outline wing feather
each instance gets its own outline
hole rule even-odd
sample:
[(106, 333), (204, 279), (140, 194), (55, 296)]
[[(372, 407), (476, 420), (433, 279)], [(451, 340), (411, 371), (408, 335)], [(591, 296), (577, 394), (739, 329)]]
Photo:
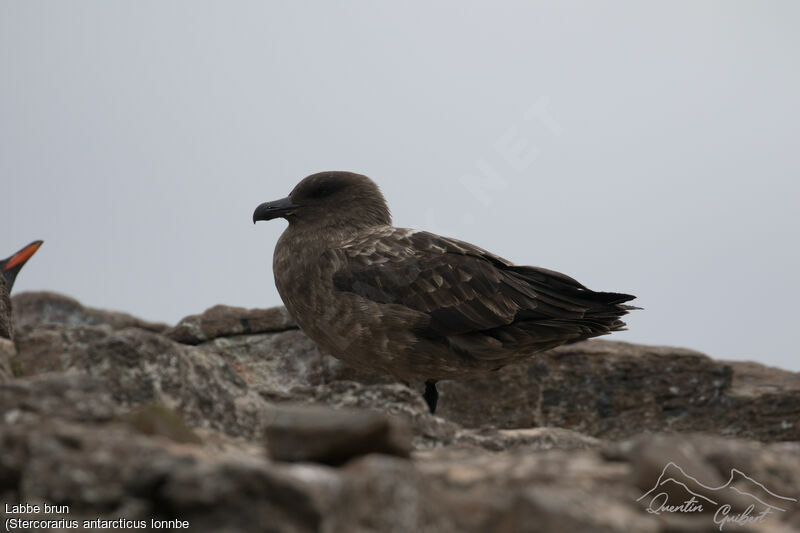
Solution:
[[(419, 313), (421, 322), (414, 327), (421, 336), (447, 338), (453, 346), (468, 345), (480, 335), (492, 347), (498, 342), (526, 343), (550, 347), (568, 341), (600, 335), (622, 328), (625, 324), (619, 319), (632, 307), (619, 304), (635, 297), (626, 294), (594, 292), (567, 275), (538, 267), (518, 266), (473, 245), (433, 234), (393, 228), (392, 231), (362, 237), (346, 245), (333, 278), (335, 288), (378, 303), (400, 305)], [(483, 356), (494, 357), (490, 349)]]

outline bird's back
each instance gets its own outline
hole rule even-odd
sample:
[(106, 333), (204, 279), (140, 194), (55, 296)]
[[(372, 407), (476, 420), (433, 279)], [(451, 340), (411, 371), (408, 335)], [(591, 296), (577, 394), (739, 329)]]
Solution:
[[(623, 304), (635, 297), (630, 295), (592, 291), (568, 276), (543, 268), (515, 265), (476, 246), (430, 233), (399, 228), (383, 227), (378, 230), (361, 232), (324, 253), (323, 262), (329, 265), (333, 291), (330, 298), (345, 303), (351, 313), (362, 314), (359, 324), (372, 324), (366, 334), (376, 338), (368, 358), (378, 355), (388, 330), (404, 330), (406, 341), (391, 347), (395, 374), (417, 374), (440, 378), (463, 376), (512, 363), (522, 357), (566, 343), (606, 334), (624, 328), (621, 318), (631, 307)], [(361, 351), (370, 351), (368, 341)], [(350, 349), (355, 345), (351, 334)], [(437, 367), (439, 374), (430, 374)], [(350, 354), (340, 354), (345, 360)]]

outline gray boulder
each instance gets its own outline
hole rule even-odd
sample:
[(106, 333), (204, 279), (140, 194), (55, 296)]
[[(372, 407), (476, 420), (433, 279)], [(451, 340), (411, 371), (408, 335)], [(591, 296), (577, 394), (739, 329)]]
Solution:
[[(5, 502), (41, 502), (69, 506), (69, 515), (12, 512), (12, 518), (106, 519), (188, 521), (190, 531), (322, 531), (536, 532), (589, 531), (697, 532), (721, 530), (714, 517), (750, 516), (771, 509), (762, 522), (726, 523), (723, 530), (800, 532), (799, 374), (748, 363), (716, 361), (694, 351), (594, 340), (561, 348), (471, 382), (443, 382), (439, 413), (431, 415), (421, 397), (421, 384), (407, 384), (352, 368), (320, 352), (279, 309), (260, 311), (218, 306), (168, 329), (123, 314), (88, 309), (71, 299), (47, 293), (15, 296), (16, 342), (0, 340), (0, 498)], [(654, 512), (663, 498), (678, 508), (693, 495), (703, 509)]]
[(162, 332), (168, 327), (164, 324), (149, 322), (123, 312), (100, 310), (84, 306), (71, 297), (51, 292), (26, 292), (15, 295), (12, 299), (14, 308), (13, 314), (15, 326), (19, 332), (26, 333), (46, 327), (67, 328), (82, 326), (90, 326), (107, 325), (114, 329), (134, 327), (156, 332)]
[(184, 318), (174, 327), (168, 329), (164, 334), (171, 339), (187, 344), (197, 344), (221, 337), (259, 333), (265, 333), (283, 331), (297, 328), (296, 324), (283, 306), (266, 309), (248, 309), (221, 305), (217, 305), (198, 315), (192, 315)]
[(266, 429), (266, 439), (268, 454), (273, 460), (290, 461), (308, 461), (334, 465), (340, 465), (354, 458), (371, 453), (380, 453), (402, 457), (408, 457), (411, 451), (411, 436), (409, 428), (403, 420), (385, 415), (376, 411), (347, 409), (334, 409), (318, 406), (283, 406), (272, 413)]

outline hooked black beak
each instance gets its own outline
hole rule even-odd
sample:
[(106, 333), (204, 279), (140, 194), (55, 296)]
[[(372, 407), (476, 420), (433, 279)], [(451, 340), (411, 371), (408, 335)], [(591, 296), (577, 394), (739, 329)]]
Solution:
[(253, 222), (255, 223), (260, 220), (268, 221), (280, 217), (284, 217), (290, 214), (300, 206), (293, 203), (289, 197), (278, 200), (263, 203), (257, 207), (253, 214)]

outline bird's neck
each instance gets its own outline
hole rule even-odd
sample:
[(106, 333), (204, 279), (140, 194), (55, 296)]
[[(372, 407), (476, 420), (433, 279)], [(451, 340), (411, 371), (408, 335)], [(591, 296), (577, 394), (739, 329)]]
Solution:
[[(326, 254), (341, 247), (344, 243), (358, 236), (358, 231), (336, 228), (312, 228), (299, 225), (290, 225), (283, 233), (279, 239), (273, 255), (273, 270), (276, 286), (285, 306), (295, 318), (307, 315), (306, 310), (314, 306), (314, 295), (308, 288), (310, 283), (322, 283), (324, 287), (332, 283), (332, 275), (336, 265), (334, 261), (325, 260)], [(299, 324), (307, 328), (309, 324)]]
[(280, 241), (287, 243), (296, 251), (301, 246), (309, 250), (315, 250), (337, 248), (342, 244), (366, 232), (370, 232), (386, 226), (384, 225), (316, 225), (290, 224), (281, 236)]

